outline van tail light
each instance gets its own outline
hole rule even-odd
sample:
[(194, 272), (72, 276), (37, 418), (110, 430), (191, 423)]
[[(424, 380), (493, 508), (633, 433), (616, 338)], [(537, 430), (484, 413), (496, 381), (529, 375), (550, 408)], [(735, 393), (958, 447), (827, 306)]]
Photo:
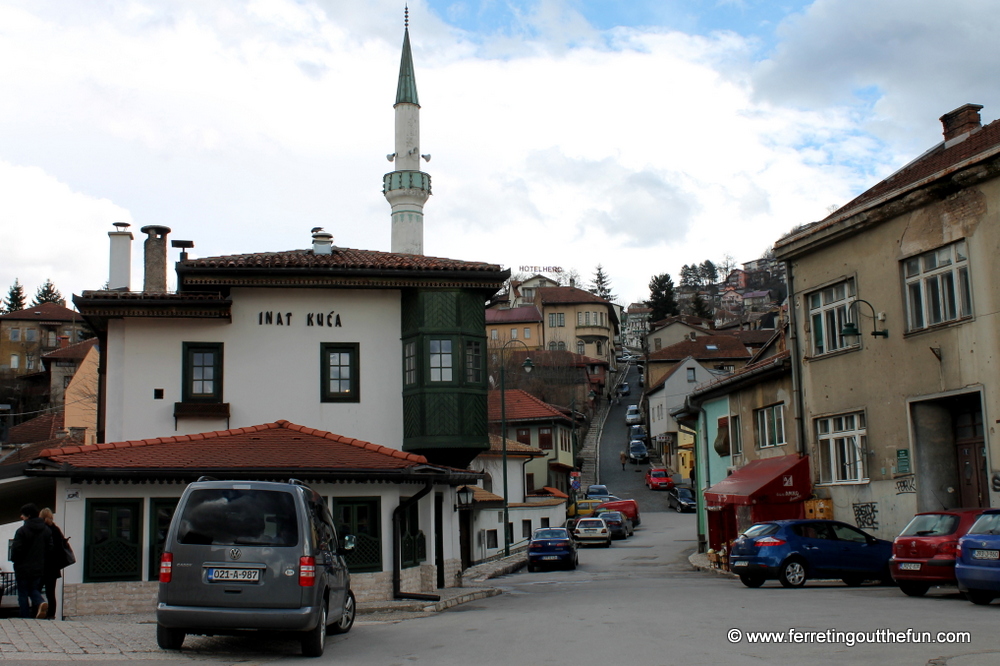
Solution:
[(946, 541), (938, 545), (937, 554), (949, 557), (957, 557), (958, 553), (958, 541)]
[(315, 562), (315, 558), (310, 556), (300, 557), (299, 572), (299, 585), (303, 587), (311, 587), (314, 585), (316, 572)]
[(170, 583), (172, 579), (172, 553), (165, 552), (161, 555), (159, 575), (159, 583)]
[(781, 546), (786, 544), (786, 541), (784, 540), (769, 536), (756, 540), (755, 545), (758, 547), (762, 547)]

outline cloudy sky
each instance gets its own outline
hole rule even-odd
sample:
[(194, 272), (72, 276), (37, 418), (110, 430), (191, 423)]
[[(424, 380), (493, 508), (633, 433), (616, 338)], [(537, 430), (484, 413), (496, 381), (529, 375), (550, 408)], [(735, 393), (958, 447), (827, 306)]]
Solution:
[[(432, 154), (433, 195), (425, 208), (425, 254), (498, 263), (517, 271), (521, 265), (553, 265), (576, 270), (588, 281), (601, 263), (623, 303), (647, 298), (649, 277), (667, 271), (678, 281), (681, 265), (732, 256), (738, 263), (755, 259), (791, 227), (819, 219), (941, 140), (939, 116), (968, 102), (982, 104), (984, 123), (997, 119), (1000, 108), (1000, 14), (991, 0), (410, 0), (410, 27), (421, 110), (421, 149)], [(403, 27), (403, 0), (112, 0), (106, 1), (0, 0), (0, 297), (18, 277), (30, 296), (49, 277), (65, 296), (101, 286), (107, 278), (108, 232), (116, 220), (133, 223), (133, 288), (141, 288), (141, 225), (171, 226), (171, 238), (194, 240), (193, 257), (308, 248), (312, 226), (326, 227), (339, 246), (389, 250), (391, 220), (380, 186), (393, 148), (393, 108)]]

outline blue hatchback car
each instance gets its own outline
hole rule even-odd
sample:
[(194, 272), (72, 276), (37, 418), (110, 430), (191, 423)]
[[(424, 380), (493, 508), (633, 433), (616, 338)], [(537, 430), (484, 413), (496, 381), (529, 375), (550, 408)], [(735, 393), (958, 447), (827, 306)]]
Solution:
[(848, 586), (857, 586), (870, 579), (891, 580), (888, 568), (888, 561), (892, 554), (892, 543), (876, 538), (851, 525), (831, 520), (778, 520), (755, 524), (734, 541), (729, 559), (731, 570), (739, 575), (743, 584), (749, 587), (760, 587), (766, 580), (777, 579), (784, 587), (801, 587), (810, 578), (828, 579), (839, 578)]
[(987, 510), (978, 518), (966, 534), (959, 541), (955, 567), (955, 575), (959, 588), (972, 603), (979, 605), (987, 605), (1000, 595), (1000, 510)]

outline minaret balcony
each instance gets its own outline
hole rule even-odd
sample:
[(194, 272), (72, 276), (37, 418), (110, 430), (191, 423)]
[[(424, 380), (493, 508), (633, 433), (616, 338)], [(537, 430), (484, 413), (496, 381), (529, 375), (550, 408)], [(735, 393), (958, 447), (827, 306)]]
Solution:
[(383, 176), (383, 194), (398, 190), (421, 190), (427, 194), (431, 194), (431, 178), (430, 174), (424, 172), (412, 170), (402, 170), (388, 173)]

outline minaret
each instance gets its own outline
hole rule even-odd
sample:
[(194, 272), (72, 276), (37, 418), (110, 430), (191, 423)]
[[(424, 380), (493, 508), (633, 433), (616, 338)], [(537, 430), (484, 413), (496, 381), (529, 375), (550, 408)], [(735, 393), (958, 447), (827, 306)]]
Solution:
[(383, 192), (392, 209), (391, 251), (395, 253), (423, 254), (423, 206), (431, 192), (431, 176), (421, 171), (419, 161), (422, 156), (428, 162), (430, 154), (419, 155), (419, 106), (408, 31), (408, 7), (405, 12), (403, 45), (395, 105), (395, 152), (386, 156), (391, 161), (395, 161), (396, 170), (383, 176)]

